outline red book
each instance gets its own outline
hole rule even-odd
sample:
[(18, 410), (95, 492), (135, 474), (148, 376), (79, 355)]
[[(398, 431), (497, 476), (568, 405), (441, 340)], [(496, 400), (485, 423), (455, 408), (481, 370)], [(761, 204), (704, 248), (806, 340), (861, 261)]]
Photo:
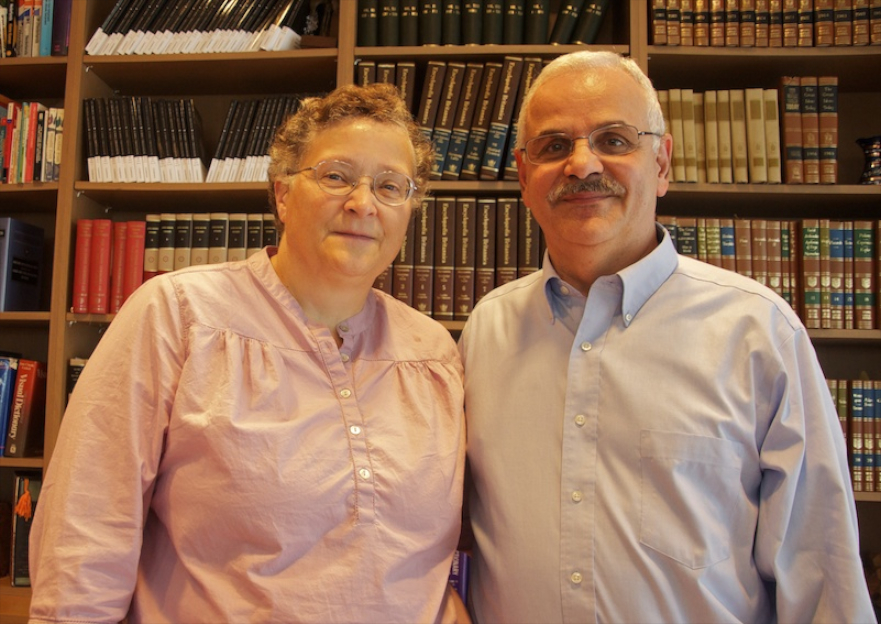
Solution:
[(111, 241), (113, 223), (108, 219), (94, 219), (93, 225), (88, 292), (88, 312), (94, 314), (105, 314), (109, 312), (110, 306)]
[(78, 219), (77, 226), (74, 266), (74, 273), (72, 293), (72, 312), (79, 314), (88, 313), (89, 305), (88, 297), (93, 224), (93, 219)]
[(127, 233), (123, 274), (123, 302), (143, 283), (144, 275), (144, 259), (146, 235), (146, 221), (132, 221), (127, 223)]
[(114, 222), (113, 227), (112, 250), (111, 292), (110, 301), (110, 311), (114, 313), (118, 312), (124, 300), (123, 289), (123, 282), (125, 253), (127, 233), (127, 224), (124, 222)]
[(46, 395), (46, 363), (20, 358), (11, 405), (4, 457), (39, 457), (43, 450), (43, 435), (45, 419)]

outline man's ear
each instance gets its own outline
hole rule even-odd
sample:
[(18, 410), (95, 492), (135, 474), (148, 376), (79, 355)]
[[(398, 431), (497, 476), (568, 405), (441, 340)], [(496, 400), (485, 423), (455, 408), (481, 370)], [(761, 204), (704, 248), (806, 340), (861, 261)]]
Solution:
[(660, 143), (656, 159), (658, 170), (657, 196), (662, 197), (666, 194), (669, 188), (671, 169), (673, 138), (668, 132), (660, 138)]

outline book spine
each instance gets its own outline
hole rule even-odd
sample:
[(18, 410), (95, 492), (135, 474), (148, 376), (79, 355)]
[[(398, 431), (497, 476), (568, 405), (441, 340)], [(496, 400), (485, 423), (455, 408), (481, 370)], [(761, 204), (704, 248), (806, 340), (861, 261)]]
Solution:
[(818, 78), (818, 115), (819, 137), (819, 184), (837, 184), (838, 174), (838, 76), (824, 76)]
[(549, 43), (554, 44), (568, 44), (571, 39), (573, 31), (578, 21), (579, 16), (585, 3), (584, 0), (564, 0), (560, 4), (559, 11), (551, 32)]
[(748, 173), (749, 183), (768, 183), (768, 167), (766, 159), (767, 151), (765, 122), (764, 117), (764, 94), (762, 88), (748, 88), (744, 90), (745, 96), (747, 143)]
[(392, 273), (392, 295), (407, 305), (414, 307), (414, 293), (413, 289), (414, 279), (414, 261), (416, 225), (419, 216), (414, 215), (409, 222), (401, 249), (393, 262)]
[(533, 214), (521, 198), (518, 202), (518, 278), (523, 277), (539, 270), (541, 261), (540, 244), (541, 231)]
[(436, 122), (432, 132), (432, 141), (434, 145), (434, 156), (429, 177), (433, 180), (441, 180), (445, 161), (449, 149), (457, 104), (459, 99), (466, 70), (465, 64), (451, 61), (447, 66), (445, 79), (440, 98), (440, 102), (437, 113)]
[(15, 471), (15, 501), (21, 501), (27, 491), (30, 497), (31, 505), (26, 516), (15, 513), (13, 520), (12, 541), (11, 584), (15, 587), (30, 587), (29, 548), (29, 539), (34, 509), (38, 501), (42, 483), (42, 477), (40, 471), (23, 471)]
[(461, 167), (476, 106), (476, 102), (484, 70), (483, 64), (477, 63), (469, 63), (466, 68), (465, 75), (460, 94), (460, 100), (456, 112), (441, 176), (445, 180), (458, 180)]
[(427, 315), (431, 316), (433, 312), (433, 301), (435, 242), (435, 209), (436, 199), (432, 197), (423, 199), (421, 209), (416, 216), (416, 232), (414, 238), (414, 307), (419, 311)]
[(659, 46), (667, 44), (667, 21), (666, 0), (652, 0), (651, 10), (652, 22), (652, 43)]
[(518, 199), (508, 197), (501, 197), (497, 199), (496, 244), (496, 279), (495, 283), (497, 287), (517, 279), (518, 243)]
[(784, 168), (784, 181), (788, 184), (804, 184), (804, 160), (802, 144), (803, 138), (801, 108), (800, 82), (798, 77), (782, 77), (781, 82), (780, 92), (781, 120), (783, 141), (782, 149)]
[(208, 264), (212, 264), (226, 262), (228, 258), (229, 213), (210, 213), (209, 234)]
[(453, 319), (458, 320), (466, 320), (470, 315), (474, 305), (475, 283), (476, 231), (477, 201), (475, 197), (458, 197), (456, 201), (454, 245), (455, 256), (454, 269), (454, 312)]
[(228, 261), (238, 261), (245, 260), (247, 256), (247, 235), (246, 231), (247, 223), (247, 215), (244, 213), (232, 213), (229, 217), (228, 246)]
[(88, 312), (92, 314), (108, 314), (110, 303), (109, 299), (110, 289), (112, 222), (108, 219), (94, 219), (93, 228), (90, 260), (89, 265), (90, 269), (88, 285)]
[(821, 325), (820, 240), (820, 224), (818, 219), (805, 219), (802, 224), (801, 237), (802, 241), (803, 301), (803, 309), (802, 318), (805, 325), (808, 329), (819, 329)]
[(123, 303), (143, 283), (144, 275), (144, 259), (146, 235), (146, 221), (129, 221), (127, 225), (127, 232), (123, 276)]
[(89, 279), (91, 272), (91, 250), (93, 238), (93, 219), (79, 219), (77, 222), (74, 267), (74, 274), (72, 290), (72, 312), (76, 314), (84, 314), (89, 312)]
[(454, 320), (454, 300), (455, 286), (454, 281), (456, 250), (455, 243), (456, 197), (437, 197), (435, 205), (435, 224), (433, 317), (438, 320)]
[(8, 421), (15, 389), (15, 382), (20, 358), (0, 354), (0, 433), (0, 457), (4, 456), (5, 452), (6, 435), (5, 434), (8, 428)]
[(479, 177), (483, 180), (494, 180), (498, 179), (505, 162), (505, 152), (516, 96), (523, 71), (524, 59), (520, 57), (505, 57), (502, 74), (498, 92), (495, 99), (494, 111), (491, 118), (483, 158), (481, 162)]
[(378, 46), (378, 0), (358, 0), (357, 33), (357, 46)]
[(112, 313), (117, 313), (121, 307), (124, 299), (123, 286), (123, 282), (125, 255), (125, 250), (127, 242), (127, 222), (113, 222), (112, 252), (111, 263), (112, 264), (110, 286), (110, 298), (109, 311)]
[(480, 197), (477, 202), (475, 221), (475, 237), (476, 241), (475, 258), (475, 289), (474, 300), (475, 304), (495, 287), (495, 257), (496, 235), (496, 199)]
[(504, 5), (502, 0), (485, 0), (484, 4), (482, 26), (482, 42), (484, 45), (497, 44), (502, 44), (504, 39)]
[(876, 329), (875, 316), (876, 307), (875, 302), (878, 289), (876, 281), (876, 276), (873, 270), (873, 259), (875, 255), (875, 246), (881, 243), (881, 241), (876, 242), (873, 237), (872, 222), (867, 220), (856, 220), (853, 227), (854, 236), (854, 328), (859, 329)]
[(528, 45), (540, 45), (548, 43), (549, 38), (550, 18), (550, 0), (528, 0), (526, 11), (524, 34), (524, 43)]

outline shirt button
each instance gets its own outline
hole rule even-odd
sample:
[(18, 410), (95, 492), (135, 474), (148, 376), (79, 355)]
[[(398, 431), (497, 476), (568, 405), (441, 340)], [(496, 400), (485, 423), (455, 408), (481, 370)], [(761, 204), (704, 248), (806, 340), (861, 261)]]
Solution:
[(579, 414), (574, 417), (575, 424), (579, 427), (582, 427), (586, 424), (586, 418), (583, 414)]
[(575, 584), (579, 584), (583, 582), (583, 577), (581, 573), (579, 572), (573, 572), (570, 576), (570, 580)]
[(352, 393), (351, 390), (347, 389), (342, 389), (339, 394), (342, 398), (346, 398), (350, 397)]
[(350, 356), (346, 353), (341, 353), (340, 355), (341, 359), (343, 362), (347, 362), (350, 360)]
[(356, 436), (360, 434), (362, 430), (360, 426), (355, 425), (351, 425), (349, 429), (352, 434)]
[(362, 479), (366, 480), (370, 479), (371, 475), (371, 471), (369, 469), (365, 468), (361, 468), (358, 472)]
[(348, 332), (349, 330), (349, 326), (346, 324), (341, 324), (338, 326), (338, 330), (342, 332)]
[(581, 343), (580, 347), (582, 351), (587, 352), (587, 351), (591, 350), (592, 346), (590, 342), (584, 341), (586, 342)]
[(625, 315), (625, 320), (628, 322), (632, 321), (633, 315), (628, 313), (628, 314)]
[(568, 296), (570, 293), (569, 287), (563, 286), (560, 289), (560, 293), (565, 296)]
[(583, 495), (581, 491), (576, 490), (572, 492), (571, 497), (572, 501), (576, 503), (580, 503), (583, 499)]

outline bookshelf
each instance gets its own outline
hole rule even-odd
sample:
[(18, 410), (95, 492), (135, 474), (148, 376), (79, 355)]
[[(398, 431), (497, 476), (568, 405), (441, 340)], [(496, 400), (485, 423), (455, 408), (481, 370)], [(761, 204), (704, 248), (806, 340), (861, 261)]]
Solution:
[[(413, 61), (424, 70), (427, 61), (501, 61), (505, 55), (552, 57), (584, 47), (573, 45), (537, 45), (357, 47), (357, 1), (341, 0), (333, 29), (337, 45), (282, 52), (133, 56), (87, 56), (85, 45), (117, 0), (78, 0), (73, 2), (69, 56), (0, 59), (0, 92), (16, 99), (37, 99), (66, 109), (61, 174), (58, 183), (0, 184), (0, 215), (20, 218), (44, 227), (49, 255), (40, 312), (0, 313), (0, 348), (20, 351), (28, 357), (49, 362), (45, 458), (18, 460), (0, 458), (0, 500), (12, 500), (12, 470), (45, 466), (50, 461), (66, 401), (67, 362), (71, 357), (87, 355), (95, 346), (113, 315), (76, 315), (69, 313), (76, 220), (82, 218), (142, 219), (149, 212), (266, 211), (266, 192), (264, 183), (170, 183), (130, 184), (88, 182), (82, 104), (86, 98), (131, 95), (193, 98), (202, 118), (206, 151), (213, 154), (230, 101), (237, 97), (312, 92), (354, 82), (356, 61)], [(781, 75), (839, 75), (839, 185), (675, 184), (659, 205), (660, 214), (792, 219), (802, 218), (881, 219), (881, 186), (858, 186), (864, 156), (855, 142), (858, 137), (878, 134), (877, 110), (881, 110), (881, 88), (871, 77), (881, 75), (881, 46), (810, 48), (748, 48), (652, 46), (651, 4), (640, 0), (612, 3), (594, 47), (630, 55), (644, 67), (658, 88), (716, 89), (776, 86)], [(810, 330), (825, 370), (830, 377), (852, 378), (864, 371), (881, 380), (881, 329), (869, 330)], [(512, 181), (440, 181), (432, 183), (433, 195), (517, 196), (520, 186)], [(881, 552), (881, 492), (857, 494), (863, 545)], [(8, 578), (0, 578), (0, 619), (6, 622), (26, 621), (29, 589), (11, 587)], [(463, 321), (443, 323), (453, 333), (461, 331)], [(560, 1), (551, 0), (552, 14), (559, 10)]]

